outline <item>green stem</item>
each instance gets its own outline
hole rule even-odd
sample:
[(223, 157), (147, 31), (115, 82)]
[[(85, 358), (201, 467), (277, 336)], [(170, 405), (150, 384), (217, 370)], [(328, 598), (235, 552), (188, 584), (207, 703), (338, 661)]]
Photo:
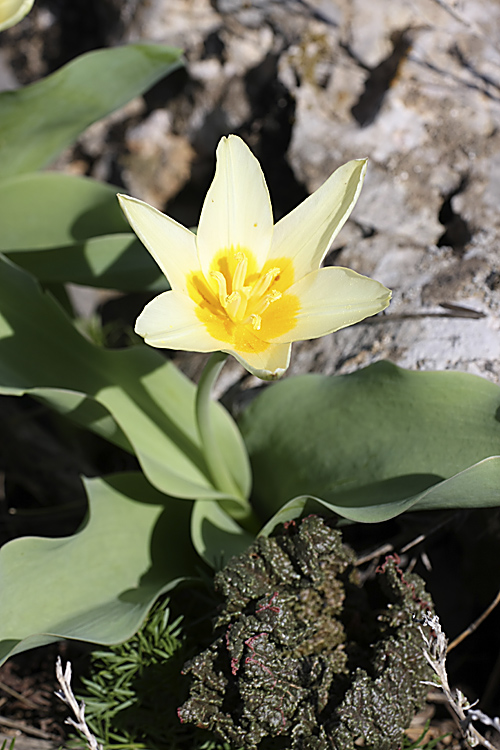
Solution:
[(210, 396), (214, 384), (225, 362), (227, 355), (220, 352), (214, 352), (210, 357), (201, 376), (196, 395), (195, 413), (203, 452), (212, 482), (216, 489), (230, 496), (227, 500), (220, 500), (221, 506), (245, 529), (253, 534), (257, 534), (261, 525), (260, 521), (255, 515), (247, 499), (243, 496), (241, 491), (229, 470), (214, 431)]
[(195, 411), (203, 451), (213, 485), (220, 491), (242, 500), (241, 493), (229, 471), (214, 432), (211, 407), (211, 400), (210, 396), (212, 388), (227, 358), (227, 354), (220, 352), (215, 352), (210, 357), (201, 376), (196, 394)]

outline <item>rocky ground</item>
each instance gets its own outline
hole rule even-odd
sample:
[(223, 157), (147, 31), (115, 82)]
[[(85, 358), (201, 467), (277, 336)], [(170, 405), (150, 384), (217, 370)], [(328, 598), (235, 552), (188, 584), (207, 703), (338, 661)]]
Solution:
[[(394, 300), (385, 315), (316, 341), (295, 345), (289, 374), (313, 371), (346, 373), (384, 357), (411, 369), (450, 369), (471, 372), (500, 383), (500, 211), (500, 3), (491, 0), (144, 0), (36, 0), (34, 10), (20, 25), (0, 35), (0, 85), (7, 89), (39, 79), (76, 55), (97, 47), (146, 40), (178, 46), (185, 50), (186, 67), (88, 131), (58, 161), (55, 167), (122, 185), (126, 191), (159, 207), (189, 226), (196, 225), (203, 197), (213, 175), (215, 146), (222, 135), (236, 132), (248, 142), (264, 166), (277, 218), (285, 214), (326, 179), (336, 167), (350, 159), (368, 155), (371, 164), (360, 201), (328, 256), (327, 263), (348, 266), (393, 288)], [(257, 384), (234, 362), (227, 369), (223, 386)], [(199, 358), (179, 358), (191, 373), (199, 368)]]
[[(385, 316), (309, 344), (296, 346), (291, 371), (347, 372), (382, 357), (406, 367), (425, 369), (460, 369), (497, 380), (500, 368), (499, 323), (500, 260), (497, 246), (500, 224), (497, 208), (500, 188), (496, 174), (500, 160), (500, 5), (494, 0), (292, 0), (277, 2), (230, 0), (109, 0), (99, 3), (39, 1), (25, 22), (3, 35), (0, 60), (6, 85), (34, 80), (76, 54), (96, 46), (143, 40), (166, 43), (185, 49), (186, 67), (111, 117), (90, 129), (56, 166), (122, 184), (127, 191), (158, 206), (186, 224), (196, 225), (203, 196), (213, 174), (215, 147), (221, 135), (234, 132), (244, 136), (263, 164), (278, 219), (349, 159), (368, 155), (371, 164), (363, 192), (352, 218), (337, 239), (328, 261), (375, 277), (394, 290), (394, 301)], [(242, 376), (235, 365), (232, 380)]]

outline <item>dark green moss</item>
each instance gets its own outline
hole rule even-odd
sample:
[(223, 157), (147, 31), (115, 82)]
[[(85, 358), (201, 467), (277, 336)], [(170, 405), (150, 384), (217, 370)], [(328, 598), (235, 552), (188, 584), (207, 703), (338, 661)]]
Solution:
[(186, 664), (183, 672), (191, 674), (190, 697), (179, 710), (180, 719), (210, 730), (234, 747), (249, 750), (337, 750), (354, 750), (356, 741), (362, 738), (364, 746), (378, 750), (395, 750), (401, 745), (402, 735), (425, 696), (426, 687), (420, 682), (430, 677), (415, 619), (431, 606), (421, 580), (415, 576), (405, 576), (398, 567), (398, 559), (387, 560), (371, 581), (361, 586), (354, 566), (354, 553), (342, 543), (340, 534), (319, 517), (310, 516), (298, 524), (291, 523), (273, 538), (260, 538), (242, 555), (233, 559), (215, 579), (215, 587), (226, 599), (216, 624), (216, 638), (210, 647)]

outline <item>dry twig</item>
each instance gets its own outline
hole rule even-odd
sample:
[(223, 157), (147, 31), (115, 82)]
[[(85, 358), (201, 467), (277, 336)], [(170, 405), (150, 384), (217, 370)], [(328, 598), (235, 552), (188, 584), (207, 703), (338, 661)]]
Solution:
[(56, 676), (61, 688), (54, 694), (71, 708), (76, 717), (77, 721), (71, 718), (67, 718), (65, 723), (70, 725), (79, 731), (86, 740), (89, 750), (103, 750), (103, 746), (98, 743), (97, 740), (90, 730), (85, 720), (85, 705), (83, 701), (79, 704), (74, 695), (71, 686), (71, 663), (67, 662), (64, 672), (62, 666), (61, 658), (59, 656), (56, 663)]
[(472, 634), (500, 602), (500, 590), (493, 601), (488, 607), (471, 625), (449, 644), (447, 650), (449, 652), (458, 645), (467, 637)]
[(492, 719), (479, 710), (474, 710), (465, 695), (458, 689), (452, 691), (450, 687), (446, 667), (446, 662), (448, 646), (448, 641), (442, 630), (438, 616), (427, 613), (423, 619), (423, 624), (431, 629), (430, 636), (426, 635), (420, 626), (420, 631), (425, 642), (424, 656), (439, 679), (439, 683), (429, 682), (424, 683), (440, 689), (444, 694), (453, 713), (457, 719), (464, 736), (468, 743), (473, 747), (481, 745), (489, 750), (496, 750), (495, 746), (479, 733), (477, 729), (473, 726), (472, 722), (479, 721), (494, 728), (500, 732), (500, 718)]

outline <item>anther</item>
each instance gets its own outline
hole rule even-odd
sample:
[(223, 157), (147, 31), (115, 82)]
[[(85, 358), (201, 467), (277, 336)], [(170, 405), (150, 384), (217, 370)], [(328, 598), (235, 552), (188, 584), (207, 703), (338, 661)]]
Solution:
[(271, 290), (271, 291), (267, 296), (266, 294), (266, 299), (271, 303), (276, 301), (280, 299), (282, 297), (282, 293), (276, 290)]
[(239, 261), (233, 276), (233, 291), (241, 289), (244, 285), (245, 280), (248, 266), (248, 262), (246, 256), (242, 253), (238, 253), (236, 257)]
[(213, 271), (209, 275), (216, 280), (218, 288), (219, 301), (222, 306), (225, 307), (225, 301), (227, 297), (227, 287), (226, 280), (224, 276), (221, 272)]
[(225, 299), (223, 304), (229, 317), (235, 322), (238, 318), (238, 313), (239, 313), (242, 301), (242, 297), (238, 291), (235, 291), (228, 295)]
[(276, 278), (281, 272), (281, 269), (277, 267), (273, 267), (263, 276), (260, 277), (256, 282), (252, 290), (252, 295), (254, 298), (263, 295), (269, 288)]
[(267, 309), (271, 303), (275, 302), (282, 297), (282, 294), (276, 290), (270, 290), (272, 291), (262, 297), (258, 303), (253, 307), (254, 311), (257, 315), (261, 315)]
[(261, 321), (261, 316), (257, 314), (251, 314), (250, 317), (251, 324), (254, 330), (260, 330), (262, 319)]

